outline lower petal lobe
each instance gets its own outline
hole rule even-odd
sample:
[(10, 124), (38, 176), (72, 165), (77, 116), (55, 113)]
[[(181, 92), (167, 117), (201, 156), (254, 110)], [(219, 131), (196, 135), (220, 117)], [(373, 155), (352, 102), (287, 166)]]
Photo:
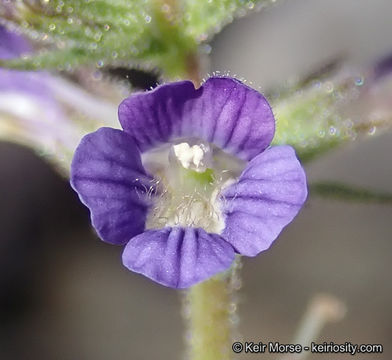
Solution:
[(165, 286), (176, 288), (186, 288), (191, 286), (229, 268), (235, 256), (233, 247), (218, 235), (206, 233), (203, 229), (199, 228), (165, 227), (166, 228), (155, 230), (149, 230), (131, 239), (126, 246), (123, 253), (123, 264), (129, 269), (135, 272), (140, 273), (157, 282)]

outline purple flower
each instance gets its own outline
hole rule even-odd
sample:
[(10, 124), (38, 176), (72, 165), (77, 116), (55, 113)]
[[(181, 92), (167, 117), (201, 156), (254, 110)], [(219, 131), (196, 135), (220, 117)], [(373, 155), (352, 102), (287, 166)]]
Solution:
[(291, 146), (268, 147), (274, 135), (275, 121), (269, 104), (261, 94), (232, 78), (210, 78), (198, 90), (188, 81), (165, 84), (151, 91), (132, 95), (119, 105), (119, 119), (124, 131), (107, 128), (102, 128), (84, 137), (75, 153), (71, 169), (71, 184), (78, 193), (82, 202), (90, 209), (92, 223), (101, 239), (111, 244), (126, 244), (123, 254), (123, 264), (131, 270), (144, 275), (163, 285), (175, 288), (186, 288), (229, 268), (237, 253), (248, 256), (254, 256), (268, 248), (287, 224), (293, 220), (305, 201), (307, 194), (305, 174)]
[[(42, 71), (22, 71), (0, 68), (0, 138), (10, 139), (38, 149), (40, 153), (50, 155), (51, 160), (58, 160), (59, 168), (66, 167), (67, 171), (69, 167), (67, 163), (80, 140), (80, 133), (85, 134), (88, 129), (94, 129), (103, 125), (116, 126), (116, 106), (104, 98), (98, 98), (75, 84), (57, 75)], [(22, 36), (8, 30), (0, 24), (0, 59), (10, 59), (19, 57), (32, 51), (30, 44)]]
[[(64, 145), (73, 148), (75, 147), (74, 130), (67, 122), (65, 115), (59, 104), (51, 85), (54, 78), (49, 74), (44, 72), (20, 71), (0, 68), (0, 137), (9, 137), (27, 143), (36, 143), (45, 145), (45, 151), (50, 151), (58, 148), (58, 145)], [(10, 59), (15, 58), (32, 51), (31, 46), (24, 38), (0, 25), (0, 59)], [(72, 147), (67, 145), (71, 143)]]
[[(47, 74), (34, 72), (28, 72), (4, 69), (0, 69), (0, 91), (3, 96), (7, 93), (22, 93), (27, 95), (25, 96), (34, 96), (38, 99), (47, 96), (49, 92), (45, 82)], [(16, 58), (23, 54), (31, 53), (31, 47), (27, 41), (21, 36), (7, 30), (0, 25), (0, 59), (9, 59)]]

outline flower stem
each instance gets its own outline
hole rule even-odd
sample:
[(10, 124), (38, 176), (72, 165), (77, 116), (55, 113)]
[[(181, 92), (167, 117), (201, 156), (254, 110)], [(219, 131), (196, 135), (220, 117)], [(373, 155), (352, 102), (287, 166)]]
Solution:
[[(238, 257), (232, 267), (227, 273), (218, 275), (213, 278), (194, 286), (187, 291), (184, 307), (184, 315), (187, 319), (189, 324), (188, 353), (187, 359), (192, 360), (230, 360), (232, 352), (233, 326), (235, 322), (235, 317), (236, 303), (233, 293), (240, 288), (241, 284), (238, 275), (238, 271), (242, 265)], [(184, 66), (187, 79), (191, 80), (197, 89), (201, 84), (201, 73), (199, 57), (197, 52), (190, 52), (185, 58)]]
[(187, 311), (189, 319), (189, 360), (227, 360), (231, 359), (232, 352), (233, 326), (236, 322), (235, 311), (237, 307), (233, 292), (240, 287), (240, 281), (237, 274), (237, 270), (240, 266), (238, 259), (235, 264), (227, 274), (217, 276), (211, 279), (192, 287), (187, 294)]

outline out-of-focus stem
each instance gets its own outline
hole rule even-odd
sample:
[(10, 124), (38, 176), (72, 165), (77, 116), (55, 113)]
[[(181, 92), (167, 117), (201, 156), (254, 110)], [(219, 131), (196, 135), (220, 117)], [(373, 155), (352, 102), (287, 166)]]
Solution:
[(191, 80), (194, 84), (196, 88), (200, 87), (201, 83), (200, 68), (200, 63), (197, 54), (192, 53), (187, 56), (186, 61), (186, 70), (189, 80)]
[(60, 77), (52, 78), (47, 79), (48, 86), (53, 90), (55, 95), (63, 102), (74, 108), (76, 108), (81, 112), (87, 115), (91, 118), (97, 121), (102, 125), (113, 126), (117, 123), (117, 106), (103, 99), (98, 99), (86, 91), (66, 80)]
[[(322, 329), (327, 323), (340, 321), (345, 315), (346, 311), (346, 306), (338, 299), (331, 295), (323, 294), (319, 294), (312, 299), (302, 320), (297, 333), (292, 342), (294, 344), (300, 344), (303, 346), (311, 346), (311, 342), (316, 341)], [(303, 351), (297, 354), (292, 354), (283, 357), (279, 360), (305, 360), (310, 353), (310, 351)]]

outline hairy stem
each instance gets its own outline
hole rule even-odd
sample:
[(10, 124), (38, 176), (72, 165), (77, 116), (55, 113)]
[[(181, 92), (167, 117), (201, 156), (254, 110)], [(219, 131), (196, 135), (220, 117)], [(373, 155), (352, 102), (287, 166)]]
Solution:
[(234, 327), (237, 320), (236, 313), (237, 306), (234, 292), (240, 288), (240, 281), (237, 270), (241, 267), (238, 259), (227, 274), (217, 276), (193, 287), (188, 291), (185, 312), (189, 320), (189, 347), (188, 354), (190, 360), (229, 360), (232, 356), (232, 343)]
[[(184, 315), (188, 321), (188, 340), (187, 359), (192, 360), (230, 360), (232, 352), (233, 327), (236, 321), (235, 312), (237, 307), (233, 293), (240, 288), (241, 284), (238, 275), (238, 271), (242, 265), (238, 257), (231, 269), (225, 274), (218, 275), (213, 278), (192, 287), (186, 294), (186, 300), (184, 303)], [(191, 52), (185, 58), (185, 77), (193, 82), (197, 89), (201, 84), (201, 69), (199, 55), (195, 52)], [(176, 1), (174, 0), (172, 6), (175, 10), (175, 5)]]
[(226, 279), (220, 278), (215, 278), (195, 286), (190, 291), (189, 298), (191, 310), (191, 320), (190, 359), (195, 360), (224, 360), (229, 358), (230, 354), (229, 352), (231, 339), (230, 334), (229, 310), (230, 298)]

